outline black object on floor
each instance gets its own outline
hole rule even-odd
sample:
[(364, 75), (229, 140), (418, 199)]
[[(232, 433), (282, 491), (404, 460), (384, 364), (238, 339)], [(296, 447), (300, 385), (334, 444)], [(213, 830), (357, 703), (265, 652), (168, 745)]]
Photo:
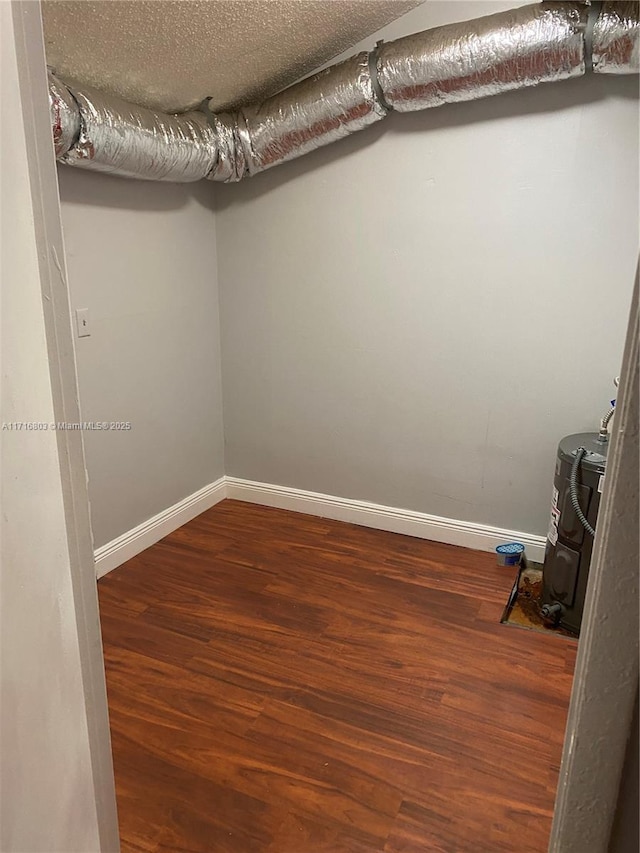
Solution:
[(542, 565), (530, 562), (525, 566), (520, 567), (506, 606), (501, 619), (502, 623), (541, 632), (558, 634), (564, 636), (575, 638), (577, 635), (544, 619), (541, 614), (542, 572)]

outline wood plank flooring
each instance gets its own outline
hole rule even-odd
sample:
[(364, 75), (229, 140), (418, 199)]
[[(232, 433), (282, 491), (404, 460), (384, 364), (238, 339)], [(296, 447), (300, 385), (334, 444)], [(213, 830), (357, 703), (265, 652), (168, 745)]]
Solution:
[(99, 589), (123, 853), (431, 853), (545, 853), (547, 846), (576, 649), (574, 641), (499, 624), (514, 576), (508, 569), (498, 568), (492, 555), (244, 503), (226, 500), (102, 579)]

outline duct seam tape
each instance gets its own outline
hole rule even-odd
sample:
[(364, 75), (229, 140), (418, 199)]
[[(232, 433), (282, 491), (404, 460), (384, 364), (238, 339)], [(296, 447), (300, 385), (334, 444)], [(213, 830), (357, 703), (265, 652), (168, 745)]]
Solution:
[(584, 53), (585, 68), (589, 71), (593, 70), (593, 41), (595, 24), (600, 14), (602, 6), (602, 2), (593, 2), (589, 8), (584, 37), (585, 48)]

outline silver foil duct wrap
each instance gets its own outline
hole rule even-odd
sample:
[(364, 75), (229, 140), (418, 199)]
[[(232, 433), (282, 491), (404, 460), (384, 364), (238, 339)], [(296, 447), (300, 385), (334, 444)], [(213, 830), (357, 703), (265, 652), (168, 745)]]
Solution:
[(433, 29), (381, 45), (372, 54), (362, 53), (329, 68), (258, 104), (232, 113), (194, 112), (172, 116), (133, 105), (87, 87), (63, 84), (50, 74), (50, 108), (57, 158), (71, 165), (139, 179), (184, 182), (204, 179), (235, 182), (354, 133), (384, 118), (389, 108), (404, 111), (420, 110), (450, 102), (473, 100), (511, 90), (584, 75), (590, 47), (594, 71), (615, 74), (637, 73), (640, 69), (638, 4), (634, 2), (604, 2), (594, 22), (588, 2), (556, 2), (552, 0), (474, 20)]
[(414, 111), (449, 103), (476, 99), (545, 82), (558, 81), (585, 74), (585, 33), (588, 8), (580, 3), (545, 2), (473, 20), (437, 28), (384, 44), (379, 48), (377, 64), (379, 82), (386, 102), (397, 111)]
[(80, 114), (80, 127), (78, 139), (73, 147), (59, 158), (65, 163), (88, 169), (141, 179), (180, 182), (197, 181), (207, 176), (216, 163), (218, 156), (217, 136), (204, 113), (194, 111), (180, 115), (168, 115), (124, 102), (119, 99), (92, 89), (71, 84), (70, 88), (78, 105)]
[(220, 114), (210, 113), (209, 117), (217, 140), (218, 149), (217, 156), (214, 166), (207, 176), (211, 180), (223, 182), (231, 182), (238, 181), (246, 172), (245, 160), (242, 148), (238, 141), (237, 124), (237, 116), (233, 114)]
[(48, 70), (49, 94), (49, 103), (53, 138), (56, 158), (60, 158), (70, 149), (78, 137), (80, 130), (80, 117), (77, 104), (67, 87), (58, 80), (52, 73)]
[(612, 74), (631, 74), (640, 72), (640, 3), (630, 2), (605, 2), (595, 23), (593, 31), (592, 58), (594, 72)]
[(367, 53), (361, 53), (306, 79), (257, 105), (244, 108), (235, 115), (235, 134), (238, 147), (235, 162), (236, 174), (228, 178), (228, 170), (216, 168), (209, 177), (214, 180), (239, 180), (245, 175), (252, 175), (285, 161), (299, 157), (315, 149), (329, 144), (366, 127), (384, 118), (388, 110), (378, 101), (374, 91)]

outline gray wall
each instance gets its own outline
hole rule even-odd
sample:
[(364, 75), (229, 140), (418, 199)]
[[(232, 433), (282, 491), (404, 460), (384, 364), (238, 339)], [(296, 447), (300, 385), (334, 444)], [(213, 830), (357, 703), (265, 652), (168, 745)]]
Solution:
[[(556, 443), (563, 434), (594, 428), (613, 393), (612, 377), (618, 374), (638, 248), (638, 140), (636, 79), (588, 78), (410, 115), (392, 115), (375, 128), (237, 185), (218, 188), (216, 221), (220, 288), (227, 474), (540, 534), (545, 533)], [(368, 40), (364, 46), (449, 21), (475, 17), (513, 5), (493, 2), (426, 3)]]
[(133, 425), (129, 432), (84, 432), (95, 546), (99, 547), (222, 476), (224, 468), (214, 214), (211, 207), (213, 189), (210, 184), (177, 185), (131, 181), (59, 167), (59, 179), (72, 308), (89, 308), (92, 336), (76, 340), (81, 408), (86, 421), (128, 421)]

